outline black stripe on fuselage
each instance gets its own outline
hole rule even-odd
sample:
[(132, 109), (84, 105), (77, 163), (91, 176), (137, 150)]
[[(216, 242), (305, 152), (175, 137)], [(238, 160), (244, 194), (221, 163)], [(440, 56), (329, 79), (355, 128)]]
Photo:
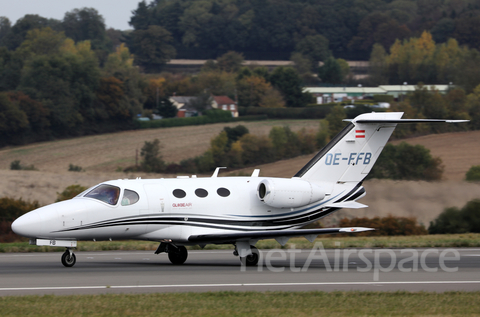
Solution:
[[(56, 232), (65, 232), (82, 230), (103, 228), (119, 226), (144, 225), (181, 225), (201, 227), (231, 230), (254, 231), (260, 228), (264, 230), (273, 230), (286, 229), (301, 226), (317, 220), (339, 209), (340, 208), (330, 208), (322, 207), (299, 216), (292, 216), (279, 219), (263, 220), (257, 220), (253, 221), (249, 220), (236, 220), (216, 219), (193, 217), (188, 217), (187, 221), (184, 217), (151, 217), (123, 218), (111, 221), (106, 221), (84, 226), (76, 227), (58, 231)], [(363, 194), (365, 190), (361, 186), (359, 182), (350, 192), (335, 202), (341, 202), (345, 200), (353, 200), (357, 197)]]

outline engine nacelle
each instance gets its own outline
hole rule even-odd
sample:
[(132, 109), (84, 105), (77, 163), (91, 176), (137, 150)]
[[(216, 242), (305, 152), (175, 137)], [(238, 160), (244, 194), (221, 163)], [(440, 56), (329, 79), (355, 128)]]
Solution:
[(261, 181), (257, 188), (257, 195), (259, 199), (267, 205), (276, 208), (292, 208), (304, 206), (324, 199), (325, 195), (325, 191), (320, 187), (307, 181), (300, 179), (276, 179), (272, 178), (270, 179), (266, 179)]

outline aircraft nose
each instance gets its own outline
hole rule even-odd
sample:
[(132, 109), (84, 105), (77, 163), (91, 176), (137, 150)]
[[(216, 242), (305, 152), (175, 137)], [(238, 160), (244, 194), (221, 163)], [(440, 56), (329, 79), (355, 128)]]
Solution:
[(35, 237), (38, 233), (41, 226), (41, 218), (37, 211), (30, 211), (17, 219), (11, 224), (12, 231), (19, 235), (26, 237)]

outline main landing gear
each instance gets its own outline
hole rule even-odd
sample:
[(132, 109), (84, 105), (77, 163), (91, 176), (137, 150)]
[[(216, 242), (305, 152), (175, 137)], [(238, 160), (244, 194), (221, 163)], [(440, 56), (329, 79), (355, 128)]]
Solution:
[(171, 263), (175, 265), (179, 265), (183, 264), (186, 260), (188, 256), (188, 252), (185, 246), (178, 246), (173, 243), (169, 243), (161, 242), (159, 246), (155, 252), (155, 254), (160, 254), (158, 253), (166, 252)]
[(75, 265), (76, 261), (76, 257), (75, 255), (70, 248), (67, 248), (67, 249), (63, 254), (61, 258), (61, 260), (62, 264), (66, 267), (72, 267)]
[[(260, 256), (259, 250), (254, 246), (250, 245), (251, 254), (244, 256), (245, 257), (240, 256), (240, 260), (243, 265), (250, 266), (255, 266), (258, 264)], [(239, 253), (237, 249), (237, 244), (233, 253), (235, 256), (239, 256)]]

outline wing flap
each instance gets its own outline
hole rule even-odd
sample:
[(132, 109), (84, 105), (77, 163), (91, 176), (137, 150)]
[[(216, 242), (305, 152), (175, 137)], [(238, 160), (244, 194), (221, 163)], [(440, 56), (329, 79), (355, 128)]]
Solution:
[(372, 228), (356, 227), (350, 227), (348, 228), (333, 228), (311, 229), (283, 230), (259, 231), (255, 231), (235, 233), (214, 234), (198, 235), (193, 235), (188, 238), (189, 242), (196, 243), (210, 243), (214, 244), (233, 243), (240, 240), (248, 240), (255, 239), (259, 240), (266, 239), (279, 239), (282, 241), (286, 238), (299, 237), (304, 236), (310, 238), (309, 240), (314, 236), (325, 234), (346, 233), (351, 233), (376, 230)]

